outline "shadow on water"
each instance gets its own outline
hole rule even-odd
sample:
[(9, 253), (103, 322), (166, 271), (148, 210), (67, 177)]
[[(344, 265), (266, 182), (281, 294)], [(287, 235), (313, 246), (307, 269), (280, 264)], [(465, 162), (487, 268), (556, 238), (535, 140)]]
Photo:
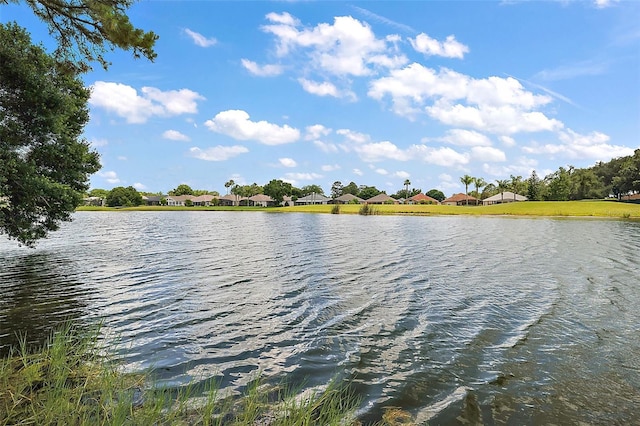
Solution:
[(86, 307), (82, 297), (86, 292), (86, 286), (75, 280), (74, 262), (50, 252), (36, 252), (26, 254), (0, 258), (3, 267), (0, 273), (0, 355), (6, 355), (11, 347), (18, 344), (21, 336), (25, 336), (28, 346), (37, 346), (43, 344), (53, 328), (66, 321), (72, 321), (81, 325), (81, 318), (85, 315)]

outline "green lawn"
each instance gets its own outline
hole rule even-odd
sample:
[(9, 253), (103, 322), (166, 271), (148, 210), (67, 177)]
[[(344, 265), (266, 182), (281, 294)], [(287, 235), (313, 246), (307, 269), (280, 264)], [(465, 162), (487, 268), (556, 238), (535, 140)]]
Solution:
[[(487, 206), (454, 206), (432, 205), (371, 205), (377, 214), (390, 215), (400, 214), (421, 215), (501, 215), (524, 216), (563, 217), (598, 217), (621, 218), (640, 218), (640, 204), (621, 203), (613, 201), (589, 200), (587, 201), (566, 201), (522, 202), (502, 204)], [(253, 211), (286, 212), (331, 213), (333, 205), (316, 205), (312, 206), (304, 206), (269, 208), (255, 207), (150, 207), (146, 206), (123, 208), (91, 207), (79, 207), (78, 211)], [(340, 205), (340, 214), (358, 214), (362, 205)]]

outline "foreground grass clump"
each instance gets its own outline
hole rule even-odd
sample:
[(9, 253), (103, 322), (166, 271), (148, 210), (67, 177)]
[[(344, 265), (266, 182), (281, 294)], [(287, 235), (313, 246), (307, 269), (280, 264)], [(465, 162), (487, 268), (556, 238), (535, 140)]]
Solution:
[(308, 391), (296, 397), (296, 392), (285, 388), (266, 388), (256, 379), (243, 396), (222, 398), (213, 380), (206, 383), (205, 388), (198, 390), (195, 385), (174, 389), (159, 389), (154, 387), (150, 374), (123, 374), (98, 342), (99, 329), (83, 332), (68, 325), (53, 334), (46, 344), (38, 350), (29, 352), (23, 339), (19, 348), (0, 360), (0, 425), (30, 424), (37, 425), (159, 425), (187, 424), (192, 425), (334, 425), (357, 424), (352, 414), (359, 402), (349, 388), (331, 384), (323, 391)]

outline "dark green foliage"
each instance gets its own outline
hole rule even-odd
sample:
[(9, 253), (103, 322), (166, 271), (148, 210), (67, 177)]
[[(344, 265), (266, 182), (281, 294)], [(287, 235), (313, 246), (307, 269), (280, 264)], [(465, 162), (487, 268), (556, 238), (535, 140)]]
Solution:
[(324, 195), (324, 191), (319, 185), (313, 184), (311, 185), (307, 185), (301, 188), (302, 197), (309, 195), (314, 193)]
[[(103, 56), (106, 51), (112, 51), (116, 47), (125, 50), (131, 50), (136, 58), (143, 56), (150, 60), (155, 60), (156, 54), (153, 48), (158, 36), (152, 32), (146, 32), (133, 26), (126, 13), (127, 9), (134, 3), (130, 0), (25, 0), (25, 2), (42, 21), (48, 26), (50, 34), (56, 39), (58, 46), (55, 55), (58, 60), (72, 66), (77, 71), (82, 72), (90, 70), (89, 62), (97, 61), (106, 69), (110, 63)], [(20, 0), (0, 0), (0, 4), (11, 2), (19, 4)]]
[(40, 47), (33, 45), (27, 32), (15, 24), (0, 24), (0, 232), (26, 245), (32, 246), (37, 240), (58, 229), (60, 221), (70, 221), (70, 215), (81, 202), (88, 188), (88, 176), (100, 169), (98, 154), (90, 150), (89, 144), (82, 137), (83, 129), (89, 118), (87, 103), (90, 94), (76, 73), (59, 64)]
[(169, 191), (169, 195), (175, 196), (188, 195), (192, 195), (195, 193), (194, 192), (190, 186), (185, 184), (179, 184), (178, 187), (173, 190)]
[[(264, 194), (270, 196), (275, 202), (278, 205), (282, 203), (284, 196), (292, 196), (293, 188), (291, 184), (278, 179), (273, 179), (263, 187)], [(301, 197), (297, 193), (296, 196)]]
[(332, 206), (331, 213), (332, 214), (340, 214), (340, 206), (339, 204), (335, 204)]
[(343, 185), (340, 181), (336, 181), (332, 184), (331, 191), (331, 198), (335, 199), (343, 195)]
[(424, 194), (435, 199), (441, 202), (442, 201), (446, 198), (443, 192), (439, 190), (435, 189), (433, 189)]
[(142, 204), (142, 197), (134, 187), (131, 186), (127, 187), (116, 187), (111, 190), (107, 196), (106, 201), (107, 206), (112, 207), (127, 207), (138, 206)]
[(527, 196), (529, 201), (538, 201), (542, 200), (542, 181), (541, 181), (534, 169), (530, 177), (527, 181), (528, 187), (528, 191)]
[(365, 186), (363, 185), (359, 187), (359, 191), (358, 194), (354, 194), (361, 198), (366, 200), (380, 194), (382, 191), (378, 190), (375, 186)]
[(374, 207), (373, 206), (368, 204), (367, 202), (360, 207), (359, 212), (360, 215), (376, 215), (378, 214), (378, 210)]
[(347, 185), (342, 188), (342, 193), (341, 195), (347, 194), (351, 194), (357, 196), (359, 196), (360, 189), (356, 183), (352, 181)]

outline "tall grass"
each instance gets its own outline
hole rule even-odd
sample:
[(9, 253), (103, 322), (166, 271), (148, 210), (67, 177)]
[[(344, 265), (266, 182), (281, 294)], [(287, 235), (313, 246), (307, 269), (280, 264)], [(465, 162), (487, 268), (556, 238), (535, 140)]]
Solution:
[(302, 397), (296, 397), (299, 390), (285, 387), (267, 388), (257, 378), (240, 398), (223, 398), (215, 381), (208, 381), (203, 391), (192, 384), (178, 389), (158, 388), (153, 384), (152, 373), (136, 374), (125, 374), (118, 370), (118, 365), (99, 343), (99, 328), (84, 332), (67, 325), (54, 333), (43, 347), (31, 352), (26, 346), (26, 339), (21, 339), (21, 344), (0, 361), (0, 425), (169, 425), (178, 424), (201, 425), (342, 425), (357, 424), (353, 414), (359, 402), (351, 388), (332, 383), (324, 390), (305, 392)]
[(365, 203), (359, 209), (358, 214), (363, 215), (376, 215), (379, 213), (377, 208), (376, 208), (369, 204)]

